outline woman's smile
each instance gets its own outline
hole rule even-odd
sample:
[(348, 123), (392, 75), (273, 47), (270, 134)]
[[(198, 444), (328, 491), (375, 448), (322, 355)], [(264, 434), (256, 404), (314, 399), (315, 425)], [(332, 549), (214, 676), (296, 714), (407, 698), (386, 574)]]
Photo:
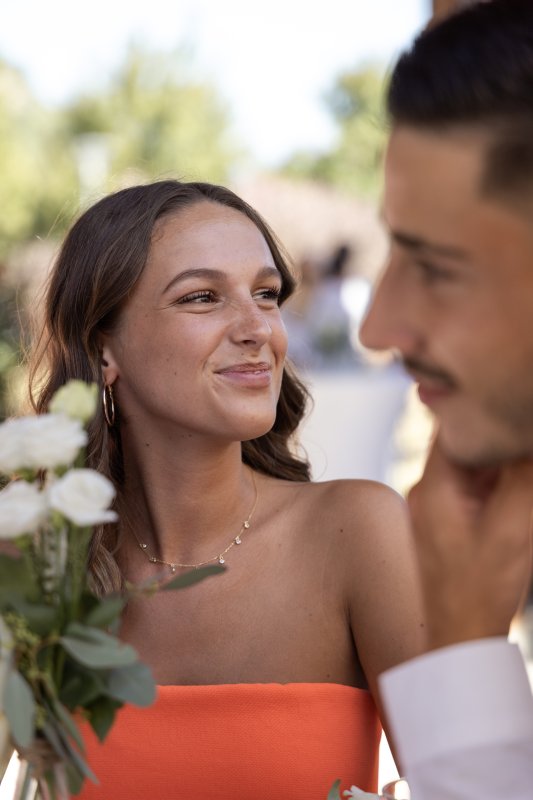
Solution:
[(229, 366), (220, 370), (216, 373), (226, 380), (237, 385), (249, 388), (263, 388), (271, 385), (272, 378), (272, 370), (270, 364), (263, 362), (254, 363), (252, 362), (244, 362)]

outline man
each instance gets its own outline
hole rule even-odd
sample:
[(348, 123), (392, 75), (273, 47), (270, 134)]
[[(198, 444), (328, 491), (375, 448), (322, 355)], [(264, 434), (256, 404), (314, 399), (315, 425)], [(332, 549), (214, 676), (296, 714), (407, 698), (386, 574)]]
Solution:
[(529, 0), (489, 0), (469, 7), (423, 32), (395, 66), (388, 94), (391, 135), (386, 156), (383, 216), (391, 239), (390, 258), (360, 335), (367, 347), (396, 349), (419, 386), (420, 397), (435, 413), (438, 426), (425, 474), (409, 497), (427, 610), (428, 653), (383, 674), (380, 687), (400, 758), (415, 800), (524, 800), (533, 798), (533, 701), (521, 655), (506, 639), (511, 619), (523, 603), (531, 580), (533, 485), (533, 2)]

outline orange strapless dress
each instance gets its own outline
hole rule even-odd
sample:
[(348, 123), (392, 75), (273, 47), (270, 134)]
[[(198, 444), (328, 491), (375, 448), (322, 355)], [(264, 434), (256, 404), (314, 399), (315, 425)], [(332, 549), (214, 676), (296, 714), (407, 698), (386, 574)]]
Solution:
[(329, 789), (337, 777), (342, 780), (341, 791), (354, 784), (367, 791), (376, 791), (379, 743), (381, 728), (373, 700), (367, 691), (337, 684), (292, 683), (288, 684), (241, 684), (186, 686), (159, 686), (156, 703), (145, 710), (130, 706), (123, 708), (104, 744), (100, 745), (88, 726), (84, 727), (88, 761), (101, 782), (97, 786), (88, 780), (79, 798), (86, 800), (316, 800), (326, 800)]

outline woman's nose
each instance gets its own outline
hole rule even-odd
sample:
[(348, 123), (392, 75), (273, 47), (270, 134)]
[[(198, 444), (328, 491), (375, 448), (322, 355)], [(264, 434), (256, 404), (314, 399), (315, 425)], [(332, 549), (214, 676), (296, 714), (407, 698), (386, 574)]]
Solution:
[(272, 334), (272, 328), (265, 312), (255, 304), (252, 299), (251, 301), (242, 302), (234, 305), (232, 311), (234, 315), (232, 327), (232, 335), (234, 339), (240, 343), (255, 345), (260, 346), (268, 341)]

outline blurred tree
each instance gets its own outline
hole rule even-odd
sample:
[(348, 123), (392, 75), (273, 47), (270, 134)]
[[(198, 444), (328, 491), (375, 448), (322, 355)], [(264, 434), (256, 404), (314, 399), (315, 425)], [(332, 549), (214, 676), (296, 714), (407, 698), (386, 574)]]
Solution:
[(379, 190), (381, 179), (381, 161), (386, 139), (386, 127), (383, 107), (384, 71), (375, 66), (368, 66), (340, 75), (335, 84), (325, 97), (326, 104), (338, 127), (337, 142), (329, 152), (320, 154), (306, 153), (295, 153), (282, 169), (286, 174), (318, 180), (361, 195), (375, 196)]
[(67, 153), (57, 123), (57, 116), (40, 105), (30, 91), (21, 73), (0, 59), (0, 173), (2, 177), (0, 184), (0, 261), (5, 258), (13, 246), (39, 235), (47, 236), (60, 214), (66, 202), (76, 197), (76, 178), (75, 171)]
[(109, 86), (71, 101), (62, 108), (45, 108), (37, 101), (21, 73), (0, 58), (0, 208), (0, 262), (8, 260), (11, 250), (37, 237), (59, 238), (82, 201), (117, 185), (169, 176), (191, 179), (200, 178), (223, 182), (240, 154), (229, 140), (229, 116), (213, 87), (188, 75), (184, 53), (160, 55), (132, 48)]
[(230, 142), (228, 134), (228, 114), (214, 90), (206, 83), (189, 77), (183, 52), (157, 54), (132, 46), (123, 64), (106, 89), (80, 97), (64, 110), (64, 119), (72, 141), (78, 144), (77, 157), (82, 183), (86, 171), (84, 162), (108, 169), (113, 185), (121, 185), (135, 180), (177, 177), (224, 182), (238, 153)]

